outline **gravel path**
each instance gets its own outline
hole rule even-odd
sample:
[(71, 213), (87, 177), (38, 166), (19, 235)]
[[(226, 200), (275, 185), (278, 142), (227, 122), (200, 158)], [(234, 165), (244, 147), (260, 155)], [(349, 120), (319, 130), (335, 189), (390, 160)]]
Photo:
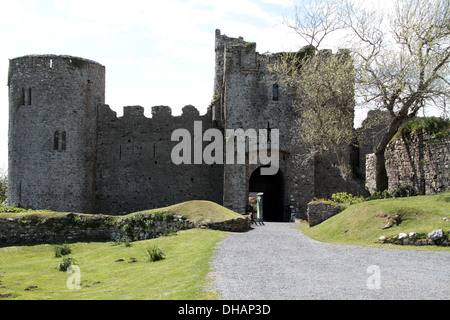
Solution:
[(223, 300), (273, 300), (352, 299), (419, 299), (450, 300), (450, 252), (429, 252), (373, 248), (327, 244), (314, 241), (295, 228), (295, 223), (265, 223), (265, 226), (256, 226), (248, 232), (231, 234), (224, 240), (220, 242), (212, 262), (213, 287)]

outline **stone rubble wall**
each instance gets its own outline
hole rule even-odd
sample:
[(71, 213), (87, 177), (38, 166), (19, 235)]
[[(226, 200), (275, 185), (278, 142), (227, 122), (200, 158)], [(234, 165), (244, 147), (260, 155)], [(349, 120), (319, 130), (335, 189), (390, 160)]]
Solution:
[[(412, 134), (408, 137), (400, 136), (389, 144), (386, 151), (386, 165), (389, 181), (389, 192), (392, 192), (403, 185), (407, 185), (415, 187), (419, 193), (427, 195), (443, 192), (450, 190), (450, 133), (444, 139), (435, 139), (433, 136), (427, 135)], [(372, 192), (376, 188), (375, 177), (375, 157), (373, 153), (366, 156), (366, 188)]]
[(56, 217), (47, 217), (35, 215), (31, 215), (18, 218), (0, 218), (0, 243), (4, 244), (61, 242), (81, 240), (119, 240), (126, 238), (132, 241), (151, 239), (179, 231), (195, 228), (207, 228), (224, 231), (239, 232), (247, 230), (250, 226), (250, 220), (244, 217), (220, 222), (206, 221), (200, 224), (178, 216), (155, 217), (151, 215), (135, 214), (125, 219), (116, 219), (116, 217), (103, 215), (84, 215), (69, 213), (64, 216)]
[(439, 230), (434, 230), (425, 235), (422, 235), (415, 232), (410, 232), (409, 234), (403, 233), (390, 237), (383, 236), (379, 239), (381, 243), (386, 244), (406, 245), (419, 246), (433, 245), (444, 246), (450, 246), (449, 233), (445, 232), (441, 229), (437, 229)]
[(340, 205), (323, 203), (321, 202), (310, 202), (308, 205), (308, 210), (307, 212), (309, 225), (312, 227), (319, 224), (337, 214), (341, 212), (342, 208)]

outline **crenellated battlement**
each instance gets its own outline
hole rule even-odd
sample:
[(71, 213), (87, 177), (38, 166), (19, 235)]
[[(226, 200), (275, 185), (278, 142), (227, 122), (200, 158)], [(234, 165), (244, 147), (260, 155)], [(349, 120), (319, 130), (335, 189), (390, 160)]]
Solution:
[(172, 109), (168, 106), (155, 106), (151, 107), (151, 117), (145, 116), (145, 108), (141, 106), (123, 106), (123, 117), (117, 117), (117, 113), (111, 109), (109, 105), (105, 104), (98, 107), (99, 117), (108, 118), (109, 120), (116, 119), (114, 120), (125, 119), (145, 119), (150, 120), (154, 119), (158, 120), (165, 119), (169, 121), (179, 119), (184, 119), (189, 120), (202, 118), (206, 121), (211, 119), (210, 111), (203, 115), (200, 115), (200, 111), (196, 107), (191, 105), (187, 105), (183, 107), (181, 115), (172, 115)]

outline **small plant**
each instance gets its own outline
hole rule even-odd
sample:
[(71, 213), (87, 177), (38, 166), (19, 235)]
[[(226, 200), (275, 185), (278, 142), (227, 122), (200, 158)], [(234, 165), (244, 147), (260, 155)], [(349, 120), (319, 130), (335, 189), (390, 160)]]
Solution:
[(332, 195), (332, 197), (333, 201), (334, 201), (341, 204), (353, 204), (360, 203), (364, 201), (364, 198), (362, 197), (353, 196), (352, 194), (345, 192), (339, 192), (341, 193), (336, 193)]
[(131, 240), (128, 236), (124, 235), (113, 241), (112, 244), (114, 246), (118, 246), (123, 244), (126, 247), (130, 247), (131, 245)]
[(157, 246), (156, 245), (146, 249), (147, 258), (149, 262), (152, 262), (164, 259), (165, 255), (161, 249)]
[(59, 271), (67, 271), (70, 266), (73, 265), (77, 265), (77, 261), (73, 258), (68, 257), (64, 258), (62, 262), (60, 262), (59, 267)]
[(412, 186), (406, 185), (402, 185), (392, 193), (392, 194), (394, 198), (403, 197), (415, 196), (419, 194), (418, 193), (417, 189)]
[(378, 191), (378, 190), (376, 191), (368, 197), (367, 196), (366, 201), (376, 200), (381, 199), (385, 199), (392, 198), (392, 197), (387, 190), (382, 191)]
[(58, 245), (54, 247), (55, 257), (61, 257), (69, 254), (72, 252), (70, 246), (66, 244), (61, 244), (63, 245)]
[(30, 212), (33, 210), (29, 209), (19, 208), (14, 205), (6, 206), (2, 204), (0, 206), (0, 213), (17, 213), (26, 212)]

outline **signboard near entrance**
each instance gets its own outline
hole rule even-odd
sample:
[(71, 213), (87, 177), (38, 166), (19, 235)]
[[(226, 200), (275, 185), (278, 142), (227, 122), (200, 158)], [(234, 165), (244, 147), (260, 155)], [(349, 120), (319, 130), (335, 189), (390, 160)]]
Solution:
[(257, 196), (257, 219), (259, 220), (263, 220), (263, 197), (264, 193), (258, 193)]

